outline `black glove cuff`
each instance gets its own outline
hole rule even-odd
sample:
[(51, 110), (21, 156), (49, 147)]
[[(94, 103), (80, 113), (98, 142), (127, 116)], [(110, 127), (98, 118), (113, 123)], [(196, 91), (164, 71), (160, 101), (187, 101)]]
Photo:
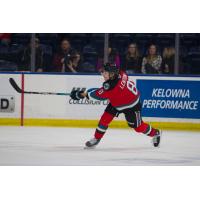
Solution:
[(76, 92), (76, 96), (78, 100), (79, 98), (79, 100), (85, 98), (81, 95), (83, 92), (84, 91), (80, 91)]
[(81, 95), (83, 92), (84, 91), (80, 91), (74, 90), (76, 91), (72, 91), (70, 97), (75, 100), (79, 100), (83, 98), (85, 98)]

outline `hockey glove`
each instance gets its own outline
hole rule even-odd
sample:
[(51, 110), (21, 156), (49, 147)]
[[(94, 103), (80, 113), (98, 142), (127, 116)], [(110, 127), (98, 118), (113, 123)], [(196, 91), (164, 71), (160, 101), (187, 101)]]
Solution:
[(81, 94), (85, 92), (83, 91), (77, 90), (73, 90), (70, 95), (70, 97), (74, 100), (79, 100), (84, 98)]

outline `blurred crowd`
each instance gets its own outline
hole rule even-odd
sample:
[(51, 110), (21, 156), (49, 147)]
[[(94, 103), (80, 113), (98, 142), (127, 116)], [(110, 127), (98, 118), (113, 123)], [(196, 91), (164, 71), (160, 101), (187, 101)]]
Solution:
[[(64, 72), (75, 73), (79, 72), (86, 73), (96, 73), (100, 71), (103, 65), (104, 55), (104, 34), (83, 34), (37, 34), (34, 42), (35, 52), (35, 72)], [(108, 53), (108, 61), (116, 64), (117, 67), (124, 70), (129, 74), (174, 74), (175, 52), (175, 34), (110, 34)], [(0, 33), (0, 71), (31, 71), (31, 34), (18, 34)], [(181, 34), (181, 41), (179, 61), (179, 74), (200, 74), (200, 38), (198, 34)]]

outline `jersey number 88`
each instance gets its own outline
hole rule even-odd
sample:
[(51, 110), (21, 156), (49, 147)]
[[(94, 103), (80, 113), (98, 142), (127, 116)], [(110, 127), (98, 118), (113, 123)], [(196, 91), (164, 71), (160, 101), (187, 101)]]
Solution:
[(127, 81), (127, 87), (129, 90), (130, 91), (135, 95), (139, 94), (138, 93), (137, 89), (134, 83), (134, 82), (131, 81)]

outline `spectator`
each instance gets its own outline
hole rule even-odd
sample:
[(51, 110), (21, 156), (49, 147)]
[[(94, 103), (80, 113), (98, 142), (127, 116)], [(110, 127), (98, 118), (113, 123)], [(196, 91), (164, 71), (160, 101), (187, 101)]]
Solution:
[(129, 44), (127, 52), (125, 56), (125, 62), (123, 66), (122, 67), (123, 70), (127, 72), (126, 73), (130, 74), (137, 73), (141, 73), (141, 69), (142, 59), (141, 59), (137, 45), (134, 43), (130, 43), (132, 44)]
[(11, 33), (0, 33), (0, 44), (8, 46), (10, 44), (11, 40)]
[(149, 46), (148, 52), (147, 56), (143, 58), (142, 63), (142, 68), (141, 70), (143, 74), (161, 74), (161, 67), (162, 59), (160, 55), (158, 55), (157, 51), (157, 47), (153, 44)]
[[(35, 51), (36, 55), (35, 62), (35, 71), (38, 72), (43, 72), (44, 70), (43, 62), (43, 58), (44, 54), (42, 49), (40, 45), (40, 42), (38, 38), (36, 38), (35, 41)], [(31, 41), (27, 48), (26, 47), (23, 53), (22, 60), (22, 62), (25, 68), (24, 70), (28, 70), (28, 72), (31, 68)]]
[(164, 48), (163, 53), (162, 69), (162, 73), (167, 74), (172, 74), (174, 73), (174, 69), (175, 55), (175, 49), (172, 47), (166, 47), (168, 48)]
[(81, 65), (81, 56), (79, 52), (74, 52), (70, 57), (66, 67), (64, 66), (66, 65), (63, 65), (62, 72), (67, 72), (78, 73), (76, 72), (80, 71)]
[[(117, 64), (116, 65), (119, 69), (120, 65), (120, 58), (118, 53), (116, 49), (109, 47), (108, 50), (108, 62), (113, 64)], [(98, 71), (102, 71), (101, 70), (104, 64), (103, 57), (104, 56), (100, 56), (98, 59), (97, 63), (97, 67)]]
[(61, 42), (60, 50), (56, 53), (53, 59), (53, 63), (54, 69), (53, 71), (60, 72), (62, 72), (66, 70), (64, 69), (69, 63), (70, 58), (73, 52), (71, 48), (71, 47), (70, 43), (68, 39), (63, 39)]

